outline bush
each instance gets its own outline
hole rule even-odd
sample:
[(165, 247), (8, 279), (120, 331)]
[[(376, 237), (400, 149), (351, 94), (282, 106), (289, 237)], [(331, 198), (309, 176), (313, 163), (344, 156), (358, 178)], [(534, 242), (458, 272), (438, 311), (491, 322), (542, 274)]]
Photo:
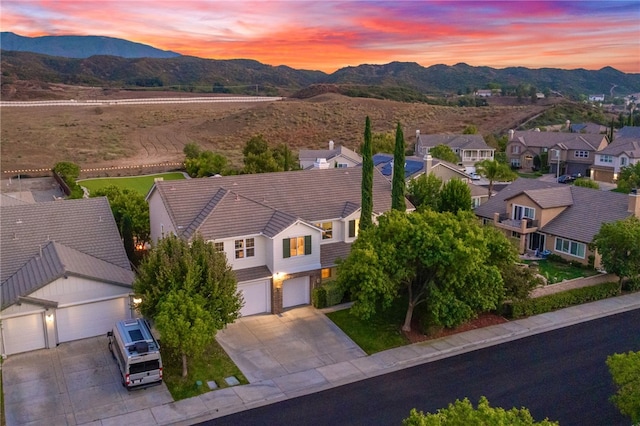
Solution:
[(619, 294), (619, 284), (616, 282), (608, 282), (598, 285), (574, 289), (568, 291), (537, 298), (520, 301), (514, 301), (504, 305), (503, 310), (504, 315), (512, 319), (527, 316), (536, 315), (571, 306), (616, 296)]
[(338, 286), (336, 282), (332, 281), (324, 285), (326, 292), (326, 300), (327, 306), (334, 306), (341, 303), (343, 301), (345, 293), (343, 289)]
[(640, 290), (640, 278), (636, 278), (634, 279), (629, 279), (624, 281), (622, 285), (622, 288), (624, 291), (635, 292)]
[(568, 262), (566, 259), (556, 254), (555, 254), (552, 253), (547, 256), (547, 260), (560, 263), (567, 264)]
[(327, 307), (327, 291), (324, 286), (320, 286), (313, 289), (312, 294), (312, 304), (315, 308), (320, 309)]

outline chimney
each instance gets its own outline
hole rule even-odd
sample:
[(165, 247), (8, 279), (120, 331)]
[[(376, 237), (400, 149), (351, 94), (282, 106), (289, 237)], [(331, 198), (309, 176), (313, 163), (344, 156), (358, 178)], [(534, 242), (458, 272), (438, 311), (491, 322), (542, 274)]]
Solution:
[(640, 194), (638, 194), (638, 189), (632, 189), (628, 196), (628, 212), (633, 213), (636, 217), (640, 218)]
[(334, 142), (335, 141), (331, 140), (329, 142), (329, 150), (333, 150), (334, 148)]
[(424, 160), (425, 174), (429, 174), (431, 172), (432, 166), (433, 160), (432, 162), (432, 157), (431, 155), (427, 153), (424, 158)]
[(508, 133), (509, 133), (509, 140), (512, 140), (514, 136), (515, 131), (512, 129), (510, 129)]

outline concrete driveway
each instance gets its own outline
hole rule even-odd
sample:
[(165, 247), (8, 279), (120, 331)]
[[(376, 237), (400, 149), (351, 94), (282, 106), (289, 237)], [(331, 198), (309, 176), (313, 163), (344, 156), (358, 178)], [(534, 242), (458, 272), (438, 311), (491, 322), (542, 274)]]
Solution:
[(9, 356), (2, 366), (2, 374), (6, 420), (7, 426), (22, 425), (71, 425), (82, 424), (163, 404), (174, 401), (164, 384), (130, 392), (122, 387), (117, 368), (108, 349), (106, 335), (93, 338), (64, 343), (53, 349), (47, 349)]
[(260, 315), (241, 318), (217, 334), (217, 340), (251, 383), (274, 378), (289, 374), (308, 370), (366, 356), (365, 352), (361, 349), (345, 334), (321, 312), (310, 306), (289, 310), (279, 315)]

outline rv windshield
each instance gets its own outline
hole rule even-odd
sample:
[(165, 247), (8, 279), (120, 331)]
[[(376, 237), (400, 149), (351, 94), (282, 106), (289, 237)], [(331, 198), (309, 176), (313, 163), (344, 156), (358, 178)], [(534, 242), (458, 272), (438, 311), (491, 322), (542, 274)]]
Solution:
[(148, 371), (159, 370), (160, 365), (158, 360), (151, 360), (135, 363), (131, 363), (129, 367), (129, 374), (135, 374), (142, 373)]

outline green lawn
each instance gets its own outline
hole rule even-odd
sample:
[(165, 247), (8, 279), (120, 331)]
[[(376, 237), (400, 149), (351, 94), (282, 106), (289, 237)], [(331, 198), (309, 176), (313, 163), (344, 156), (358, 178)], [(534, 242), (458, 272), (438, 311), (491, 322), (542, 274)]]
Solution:
[(153, 185), (154, 179), (160, 177), (164, 180), (176, 180), (185, 179), (184, 175), (179, 172), (173, 172), (171, 173), (166, 173), (150, 175), (131, 177), (102, 178), (82, 180), (78, 181), (78, 184), (86, 188), (91, 192), (109, 186), (114, 185), (118, 187), (132, 189), (146, 196)]
[[(563, 280), (567, 280), (595, 275), (598, 273), (592, 269), (583, 268), (564, 263), (556, 262), (545, 259), (543, 260), (537, 261), (539, 273), (547, 279), (548, 284), (552, 284), (562, 282)], [(530, 263), (533, 261), (526, 261), (526, 263)]]
[(404, 321), (406, 310), (406, 301), (398, 299), (387, 311), (378, 314), (367, 320), (362, 320), (352, 315), (348, 309), (327, 313), (327, 316), (339, 327), (361, 348), (369, 355), (378, 352), (388, 349), (405, 345), (409, 343), (405, 336), (400, 332), (401, 325)]
[[(194, 359), (188, 359), (188, 378), (182, 379), (182, 363), (181, 356), (173, 353), (167, 349), (162, 348), (163, 371), (163, 379), (175, 401), (199, 395), (210, 391), (207, 382), (214, 380), (220, 389), (228, 387), (224, 379), (230, 376), (235, 376), (241, 384), (248, 384), (247, 380), (219, 344), (215, 341), (206, 349), (204, 355)], [(196, 386), (197, 381), (202, 383), (201, 387)]]

